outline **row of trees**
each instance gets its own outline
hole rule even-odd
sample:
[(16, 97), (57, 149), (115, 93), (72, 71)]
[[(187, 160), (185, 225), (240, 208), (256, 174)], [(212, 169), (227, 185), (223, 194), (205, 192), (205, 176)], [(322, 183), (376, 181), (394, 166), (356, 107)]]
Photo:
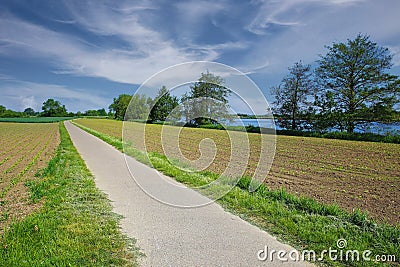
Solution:
[(154, 99), (141, 94), (136, 94), (132, 96), (124, 94), (119, 96), (118, 98), (114, 98), (113, 103), (109, 106), (110, 110), (114, 115), (114, 118), (122, 120), (133, 120), (137, 119), (142, 120), (147, 120), (151, 122), (164, 121), (169, 118), (177, 121), (184, 118), (188, 124), (198, 125), (211, 124), (216, 123), (218, 120), (229, 116), (227, 109), (228, 97), (231, 91), (224, 86), (224, 80), (220, 77), (208, 72), (201, 74), (200, 79), (190, 87), (190, 91), (184, 94), (181, 98), (171, 95), (167, 88), (164, 86), (161, 87)]
[(0, 117), (4, 118), (23, 117), (27, 117), (40, 116), (44, 113), (37, 112), (32, 108), (29, 107), (27, 108), (22, 112), (20, 112), (9, 109), (2, 105), (0, 105)]
[(317, 67), (313, 72), (310, 65), (298, 62), (289, 68), (289, 74), (283, 78), (281, 84), (271, 89), (276, 99), (273, 104), (275, 112), (279, 118), (278, 122), (283, 129), (300, 130), (306, 129), (320, 131), (335, 127), (342, 131), (353, 132), (357, 124), (372, 121), (382, 121), (386, 122), (400, 119), (398, 110), (400, 101), (400, 81), (398, 76), (387, 73), (392, 66), (392, 56), (387, 48), (380, 47), (370, 40), (369, 36), (359, 34), (354, 40), (347, 40), (347, 43), (335, 43), (331, 46), (326, 47), (328, 52), (317, 61)]
[(71, 112), (67, 112), (65, 105), (62, 105), (59, 101), (52, 99), (47, 99), (42, 106), (42, 112), (38, 112), (34, 110), (34, 109), (30, 107), (26, 108), (23, 112), (19, 112), (8, 109), (0, 104), (0, 117), (30, 117), (34, 116), (49, 117), (63, 117), (86, 116), (108, 116), (108, 114), (104, 108), (96, 110), (88, 110), (83, 113), (79, 111), (76, 113)]

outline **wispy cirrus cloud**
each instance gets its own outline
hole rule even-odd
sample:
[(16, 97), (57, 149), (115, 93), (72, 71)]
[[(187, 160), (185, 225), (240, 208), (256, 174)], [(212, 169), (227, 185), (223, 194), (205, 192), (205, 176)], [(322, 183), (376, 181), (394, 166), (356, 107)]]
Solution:
[[(325, 46), (330, 45), (334, 42), (344, 42), (349, 38), (353, 38), (359, 33), (371, 35), (371, 39), (386, 47), (397, 46), (392, 40), (397, 40), (400, 35), (400, 30), (397, 26), (400, 22), (395, 10), (399, 10), (400, 2), (389, 0), (380, 2), (364, 0), (329, 0), (325, 1), (309, 0), (284, 0), (280, 1), (258, 1), (252, 3), (259, 7), (259, 12), (244, 28), (259, 38), (259, 43), (251, 43), (252, 52), (248, 53), (248, 57), (241, 62), (250, 72), (267, 73), (271, 76), (280, 73), (282, 78), (288, 67), (298, 60), (308, 63), (314, 63), (319, 54), (325, 53)], [(257, 70), (257, 66), (262, 66), (269, 62), (267, 68)], [(393, 63), (398, 64), (396, 59)], [(375, 20), (370, 18), (380, 18)], [(279, 79), (274, 78), (275, 82)]]
[[(131, 55), (115, 50), (105, 49), (88, 45), (88, 43), (73, 36), (67, 34), (55, 32), (46, 28), (26, 22), (14, 17), (5, 18), (3, 16), (0, 20), (1, 33), (0, 40), (4, 45), (0, 47), (0, 54), (6, 55), (23, 56), (46, 59), (56, 62), (54, 68), (73, 74), (85, 76), (103, 77), (113, 81), (138, 84), (142, 82), (144, 78), (154, 73), (154, 71), (182, 61), (186, 61), (191, 58), (190, 54), (182, 53), (167, 42), (162, 42), (159, 40), (152, 41), (146, 38), (147, 35), (155, 37), (145, 29), (140, 29), (135, 32), (138, 39), (144, 40), (143, 43), (139, 41), (131, 41), (134, 46), (132, 50), (137, 51), (136, 55)], [(135, 38), (132, 35), (128, 37)]]
[(139, 84), (156, 72), (172, 65), (193, 60), (215, 60), (220, 56), (221, 50), (230, 47), (234, 49), (242, 47), (240, 43), (225, 43), (200, 47), (194, 44), (177, 44), (172, 40), (165, 38), (161, 31), (152, 29), (141, 22), (138, 11), (156, 8), (149, 5), (143, 5), (139, 7), (130, 7), (126, 5), (110, 8), (106, 4), (97, 2), (73, 3), (68, 1), (67, 5), (71, 16), (71, 22), (94, 35), (117, 39), (120, 44), (111, 48), (106, 45), (103, 46), (66, 33), (56, 32), (45, 27), (24, 21), (11, 15), (0, 17), (1, 31), (0, 40), (5, 44), (0, 49), (0, 53), (4, 55), (23, 55), (33, 57), (46, 58), (56, 63), (54, 73), (86, 76), (101, 77), (118, 82)]

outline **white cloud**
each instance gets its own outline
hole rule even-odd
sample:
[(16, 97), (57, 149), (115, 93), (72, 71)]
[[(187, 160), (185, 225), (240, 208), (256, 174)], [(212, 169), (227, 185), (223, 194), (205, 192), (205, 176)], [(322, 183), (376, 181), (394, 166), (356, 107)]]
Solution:
[(56, 32), (37, 25), (32, 24), (11, 16), (0, 18), (0, 41), (11, 45), (0, 47), (0, 55), (27, 56), (47, 59), (56, 63), (57, 68), (54, 73), (73, 74), (84, 76), (104, 77), (110, 80), (119, 82), (139, 84), (156, 72), (175, 64), (199, 59), (212, 61), (219, 57), (218, 51), (227, 46), (235, 47), (239, 44), (230, 44), (206, 47), (177, 47), (172, 41), (164, 40), (160, 33), (147, 28), (140, 24), (137, 17), (133, 15), (127, 17), (119, 16), (103, 9), (93, 8), (93, 12), (76, 14), (74, 20), (96, 34), (104, 35), (117, 36), (127, 42), (131, 48), (123, 50), (102, 48), (94, 46), (73, 36)]
[(37, 111), (39, 108), (40, 107), (38, 102), (36, 101), (35, 96), (31, 95), (32, 96), (20, 96), (19, 99), (20, 97), (19, 103), (20, 101), (20, 106), (21, 110), (25, 110), (24, 109), (29, 107), (32, 108), (36, 108)]

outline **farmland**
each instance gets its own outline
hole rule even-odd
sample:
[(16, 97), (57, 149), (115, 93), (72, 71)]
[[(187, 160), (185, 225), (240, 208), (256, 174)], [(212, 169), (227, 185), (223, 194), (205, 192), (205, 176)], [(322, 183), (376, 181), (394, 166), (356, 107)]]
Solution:
[[(400, 190), (400, 168), (398, 167), (400, 155), (399, 144), (393, 144), (349, 141), (303, 137), (277, 136), (276, 155), (270, 172), (264, 183), (271, 189), (284, 188), (293, 194), (307, 196), (324, 203), (335, 203), (346, 210), (351, 211), (358, 208), (369, 213), (376, 221), (383, 221), (393, 224), (398, 224), (400, 220), (400, 201), (398, 197)], [(183, 155), (193, 160), (200, 156), (199, 143), (203, 138), (210, 138), (214, 140), (218, 151), (214, 162), (206, 169), (220, 174), (226, 167), (230, 157), (230, 145), (228, 135), (223, 131), (188, 128), (184, 128), (181, 133), (179, 142)], [(121, 138), (122, 128), (122, 122), (107, 120), (81, 119), (77, 123), (114, 137)], [(158, 125), (146, 125), (146, 150), (163, 154), (163, 150), (159, 139), (162, 127)], [(251, 175), (254, 171), (258, 160), (260, 136), (256, 134), (249, 134), (251, 152), (246, 174)], [(133, 122), (130, 126), (141, 128), (139, 124)], [(140, 143), (135, 144), (140, 148)]]
[(25, 182), (32, 180), (38, 170), (45, 167), (50, 159), (54, 154), (55, 150), (59, 143), (59, 137), (58, 124), (54, 123), (37, 123), (33, 124), (15, 123), (6, 123), (0, 122), (0, 172), (1, 176), (0, 185), (0, 233), (3, 232), (5, 226), (12, 221), (23, 218), (39, 207), (41, 203), (32, 204), (29, 200), (29, 194), (25, 186)]
[(59, 123), (0, 123), (0, 170), (1, 174), (0, 189), (0, 266), (135, 266), (135, 262), (139, 255), (132, 239), (128, 239), (120, 232), (119, 223), (120, 217), (113, 213), (111, 205), (104, 193), (97, 189), (93, 178), (69, 137), (68, 133), (63, 124)]

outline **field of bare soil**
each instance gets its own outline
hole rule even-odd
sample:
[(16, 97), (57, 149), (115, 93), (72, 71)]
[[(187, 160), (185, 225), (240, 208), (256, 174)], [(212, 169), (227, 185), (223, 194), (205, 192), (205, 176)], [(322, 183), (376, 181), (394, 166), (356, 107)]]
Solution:
[(0, 122), (0, 233), (3, 232), (5, 226), (14, 220), (20, 219), (40, 207), (40, 203), (32, 204), (29, 200), (29, 194), (25, 185), (26, 182), (33, 179), (38, 170), (45, 167), (54, 154), (55, 150), (59, 143), (59, 128), (58, 123), (16, 123)]
[[(396, 225), (400, 224), (400, 201), (398, 197), (400, 193), (400, 145), (396, 144), (378, 143), (317, 138), (285, 136), (278, 135), (277, 140), (275, 157), (270, 172), (264, 182), (271, 188), (284, 188), (293, 194), (308, 196), (324, 203), (335, 203), (346, 210), (351, 211), (358, 208), (369, 213), (375, 220)], [(218, 173), (223, 172), (230, 161), (231, 147), (228, 134), (224, 131), (204, 129), (184, 128), (181, 132), (179, 138), (179, 146), (183, 155), (192, 160), (200, 157), (199, 145), (201, 140), (208, 138), (213, 140), (217, 149), (216, 157), (206, 170)], [(122, 122), (113, 120), (79, 119), (77, 123), (114, 137), (121, 138), (122, 130)], [(160, 139), (162, 126), (158, 125), (146, 125), (146, 150), (163, 154), (168, 147), (168, 142), (162, 146)], [(260, 134), (249, 134), (250, 149), (250, 157), (246, 171), (247, 176), (253, 174), (259, 160), (260, 146)], [(130, 139), (138, 149), (144, 149), (140, 138), (135, 141), (135, 128), (140, 129), (144, 124), (130, 123), (132, 135)], [(245, 135), (245, 133), (236, 132), (235, 134)]]

